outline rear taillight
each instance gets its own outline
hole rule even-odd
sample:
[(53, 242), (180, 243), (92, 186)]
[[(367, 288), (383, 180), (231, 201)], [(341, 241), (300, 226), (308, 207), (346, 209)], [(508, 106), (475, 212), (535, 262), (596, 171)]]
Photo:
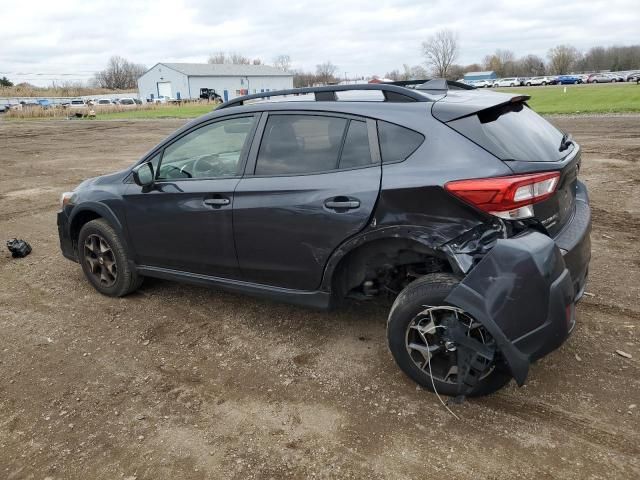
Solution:
[(461, 199), (488, 213), (502, 218), (515, 220), (533, 217), (534, 213), (532, 205), (548, 198), (555, 192), (560, 176), (560, 172), (544, 172), (544, 173), (477, 179), (462, 180), (445, 183), (445, 189)]

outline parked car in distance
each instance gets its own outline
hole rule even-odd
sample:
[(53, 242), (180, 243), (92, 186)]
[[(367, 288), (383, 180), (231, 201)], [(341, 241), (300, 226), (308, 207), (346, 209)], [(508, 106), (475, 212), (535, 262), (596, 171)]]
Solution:
[(623, 82), (627, 79), (625, 77), (619, 74), (615, 73), (608, 73), (607, 76), (609, 76), (611, 78), (611, 82), (615, 83), (618, 82)]
[(107, 98), (103, 99), (99, 99), (94, 102), (96, 106), (106, 107), (113, 106), (112, 100), (110, 99), (105, 99)]
[(579, 84), (583, 83), (583, 81), (581, 77), (577, 75), (561, 75), (557, 77), (557, 82), (562, 85), (573, 84)]
[(587, 83), (608, 83), (612, 82), (613, 78), (610, 76), (606, 74), (602, 73), (593, 73), (595, 74), (590, 74), (587, 80)]
[(172, 101), (174, 101), (174, 99), (168, 96), (158, 96), (153, 99), (153, 103), (168, 103)]
[(640, 71), (638, 71), (628, 72), (625, 78), (625, 81), (630, 82), (636, 81), (635, 78), (637, 78), (638, 75), (640, 75)]
[(525, 83), (526, 86), (543, 86), (548, 85), (555, 84), (555, 80), (551, 77), (547, 76), (535, 76), (537, 77), (532, 77), (528, 79)]
[[(62, 255), (79, 263), (89, 283), (101, 294), (118, 298), (139, 289), (145, 276), (193, 282), (318, 308), (337, 307), (344, 298), (392, 303), (387, 322), (387, 341), (395, 361), (408, 376), (424, 387), (448, 395), (483, 395), (498, 390), (512, 378), (522, 385), (532, 362), (561, 346), (575, 326), (575, 305), (584, 291), (590, 257), (591, 216), (586, 187), (579, 179), (581, 147), (527, 105), (528, 96), (450, 87), (444, 80), (432, 80), (413, 89), (390, 84), (333, 86), (260, 93), (234, 99), (174, 132), (127, 169), (83, 181), (74, 191), (63, 193), (57, 220)], [(278, 96), (300, 93), (316, 100), (278, 101)], [(378, 90), (385, 100), (366, 101), (371, 90)], [(347, 92), (351, 101), (336, 95)]]
[(87, 105), (84, 100), (80, 99), (72, 99), (68, 105), (68, 107), (74, 109), (78, 109), (87, 108)]
[(120, 98), (118, 102), (119, 105), (129, 107), (133, 107), (137, 106), (137, 104), (133, 98)]
[(494, 87), (515, 87), (520, 85), (520, 82), (518, 78), (514, 77), (507, 77), (509, 78), (504, 78), (494, 81)]
[(470, 82), (471, 85), (477, 88), (488, 88), (493, 86), (493, 80), (483, 79), (481, 80), (474, 80)]

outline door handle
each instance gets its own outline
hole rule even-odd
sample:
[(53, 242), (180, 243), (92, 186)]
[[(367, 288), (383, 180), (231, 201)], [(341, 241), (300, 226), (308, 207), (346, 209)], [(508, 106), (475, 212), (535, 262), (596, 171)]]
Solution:
[(228, 198), (223, 197), (221, 198), (211, 198), (205, 199), (203, 203), (206, 205), (210, 206), (217, 207), (228, 205), (230, 204), (230, 199)]
[(324, 204), (326, 208), (339, 210), (340, 209), (355, 209), (360, 207), (360, 201), (353, 199), (350, 200), (345, 197), (335, 199), (327, 200)]

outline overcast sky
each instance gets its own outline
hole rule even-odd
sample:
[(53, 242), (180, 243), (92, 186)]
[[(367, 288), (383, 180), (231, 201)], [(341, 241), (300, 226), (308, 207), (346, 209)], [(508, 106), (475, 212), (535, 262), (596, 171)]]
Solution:
[(510, 0), (438, 1), (416, 0), (324, 0), (311, 1), (241, 0), (155, 0), (151, 1), (121, 0), (0, 0), (0, 76), (5, 75), (15, 82), (26, 81), (43, 86), (54, 80), (86, 80), (103, 67), (110, 55), (120, 55), (149, 67), (158, 62), (205, 62), (210, 54), (217, 51), (234, 51), (270, 63), (277, 54), (290, 54), (294, 68), (314, 70), (316, 64), (329, 60), (339, 67), (339, 76), (381, 75), (402, 65), (422, 63), (420, 43), (439, 28), (451, 28), (459, 33), (461, 53), (457, 63), (466, 64), (481, 61), (483, 57), (498, 48), (513, 50), (517, 56), (532, 53), (545, 57), (549, 48), (560, 43), (571, 44), (583, 51), (594, 45), (620, 45), (640, 43), (640, 0)]

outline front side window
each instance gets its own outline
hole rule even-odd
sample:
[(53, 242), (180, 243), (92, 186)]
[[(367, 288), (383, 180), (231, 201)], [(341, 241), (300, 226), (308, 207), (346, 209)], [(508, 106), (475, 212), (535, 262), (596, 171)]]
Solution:
[(162, 157), (157, 178), (161, 180), (191, 178), (211, 178), (235, 176), (239, 174), (239, 169), (242, 152), (255, 121), (255, 117), (246, 117), (234, 118), (207, 125), (189, 133), (166, 148)]
[(371, 165), (371, 156), (369, 148), (367, 129), (364, 121), (317, 115), (271, 115), (267, 122), (258, 155), (255, 172), (256, 175), (288, 175), (305, 174), (330, 171), (340, 168), (353, 168)]

